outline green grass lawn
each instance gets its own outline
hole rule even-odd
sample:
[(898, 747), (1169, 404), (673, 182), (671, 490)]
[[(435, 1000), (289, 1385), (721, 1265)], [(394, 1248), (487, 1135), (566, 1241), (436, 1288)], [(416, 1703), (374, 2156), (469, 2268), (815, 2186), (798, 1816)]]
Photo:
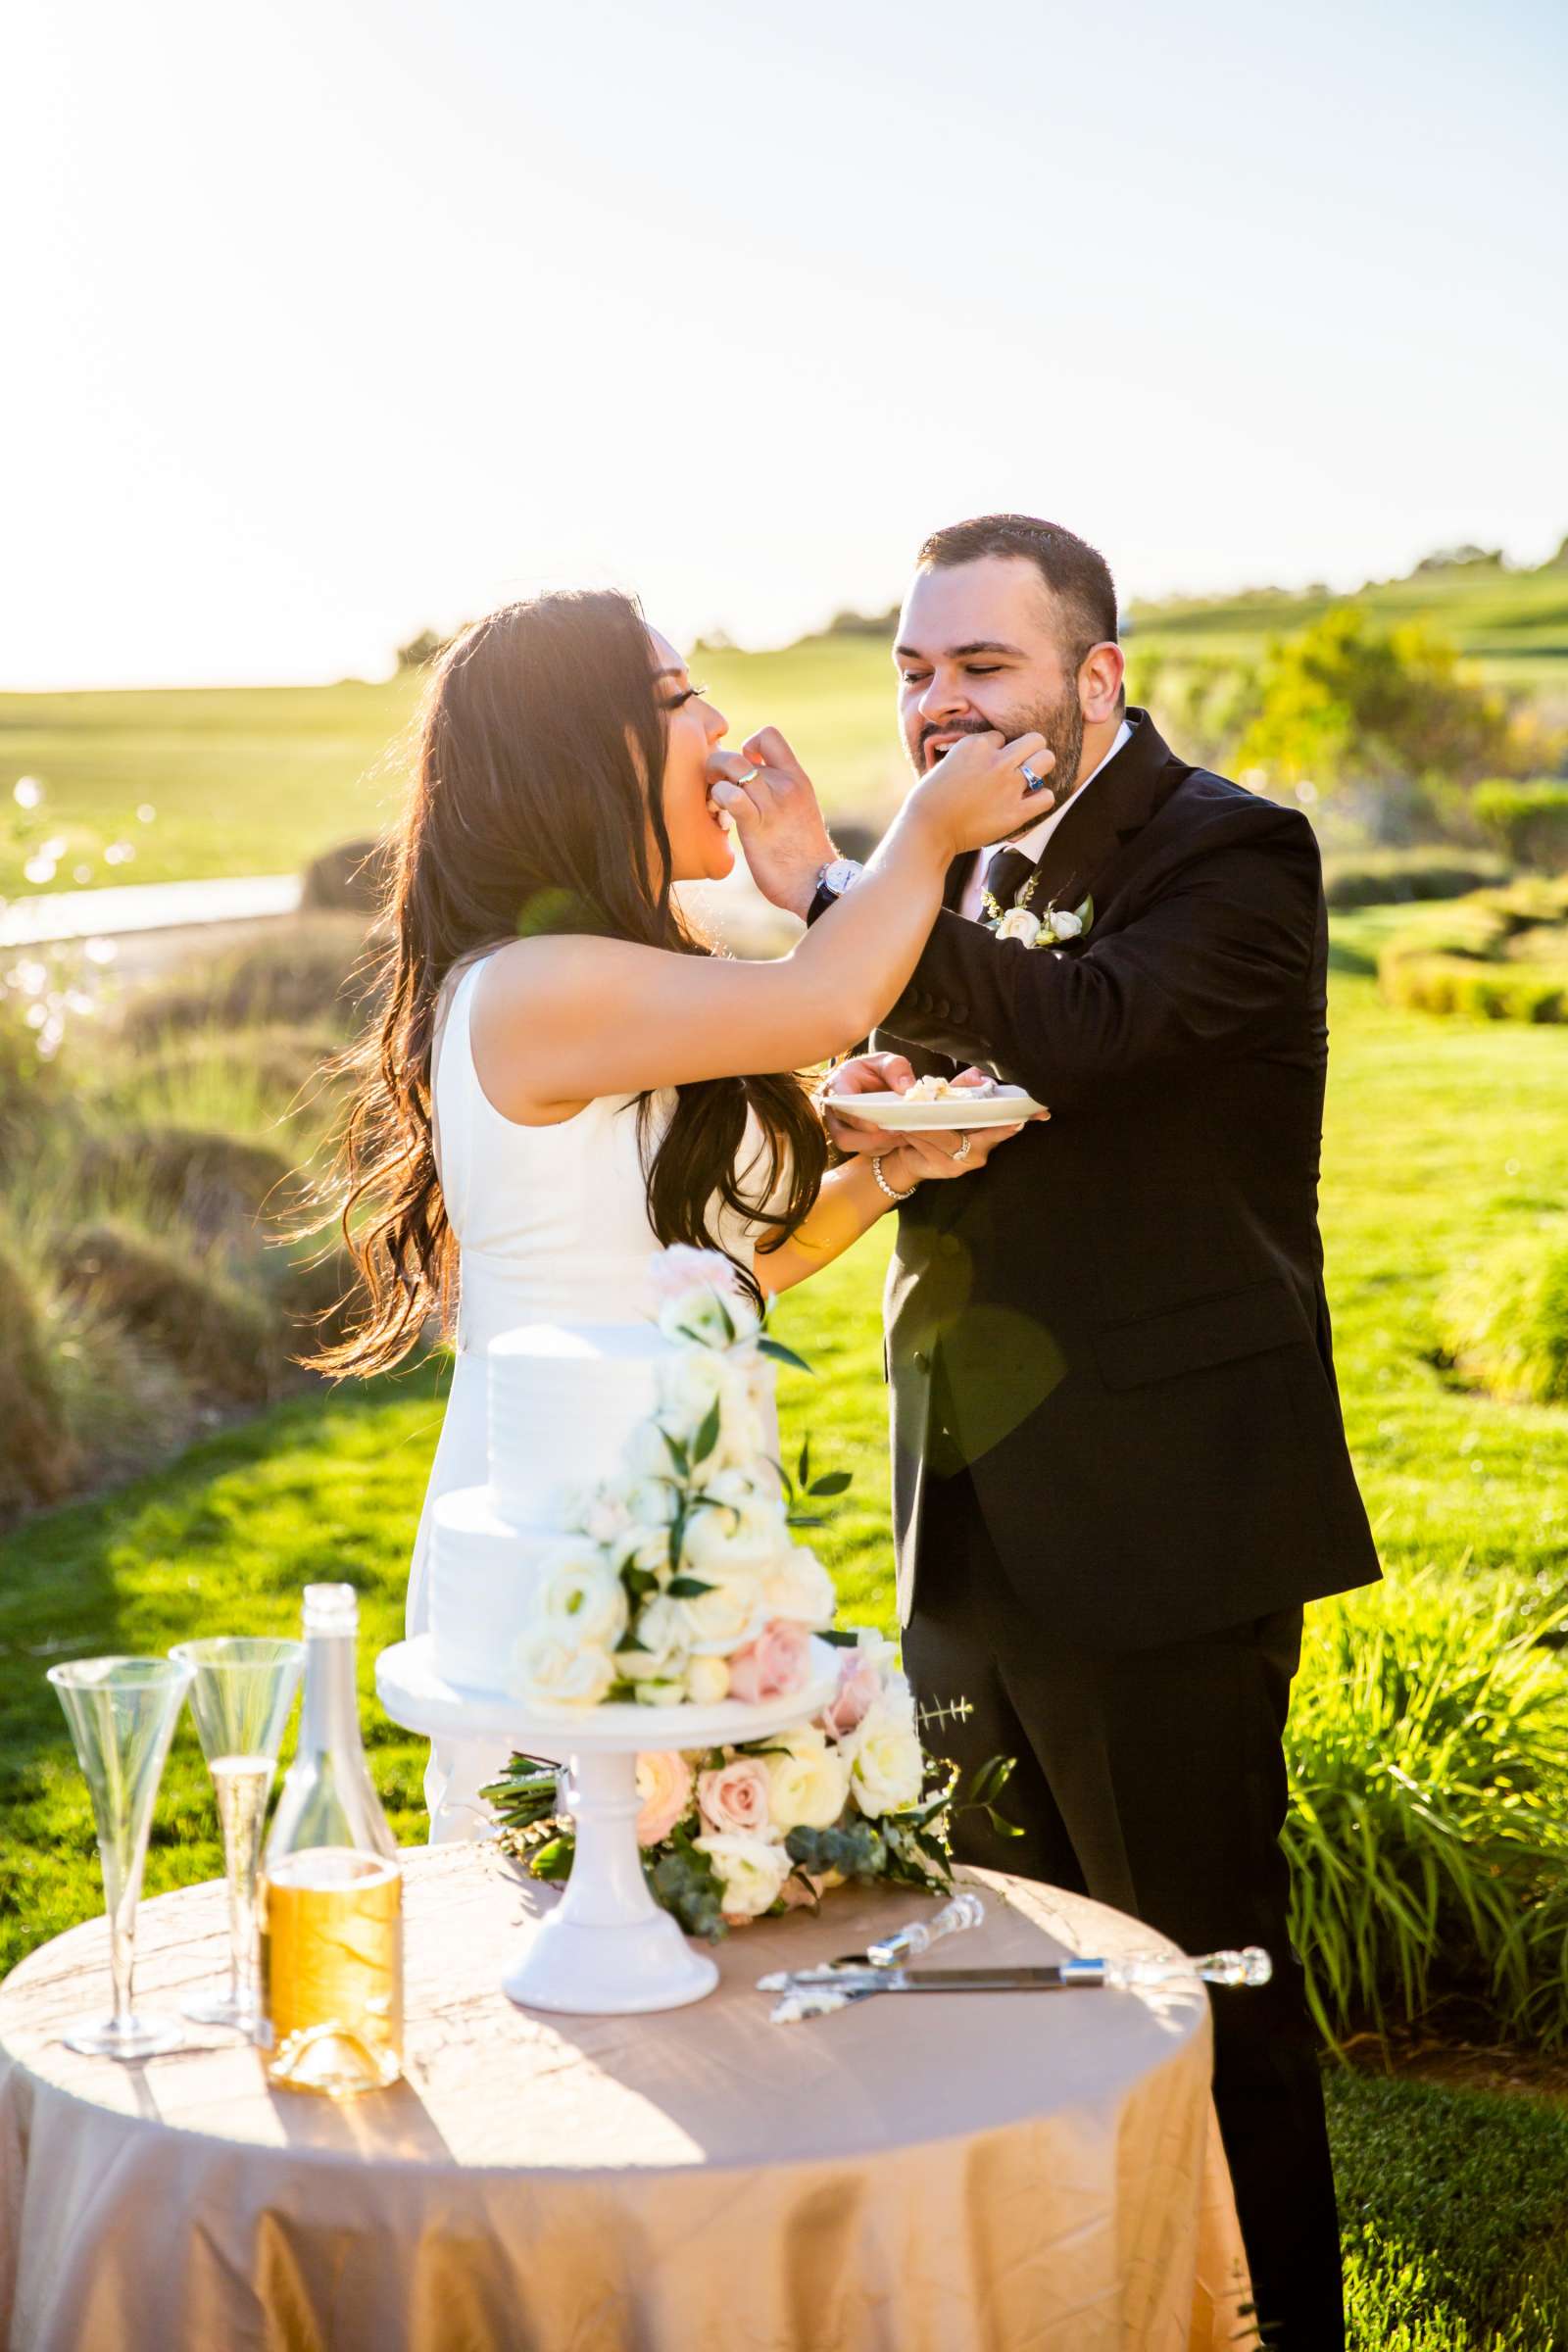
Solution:
[[(1373, 907), (1336, 920), (1333, 1070), (1324, 1173), (1324, 1226), (1347, 1422), (1386, 1561), (1396, 1575), (1426, 1568), (1456, 1581), (1504, 1574), (1554, 1594), (1568, 1587), (1568, 1413), (1497, 1404), (1464, 1392), (1431, 1362), (1433, 1298), (1465, 1254), (1568, 1205), (1568, 1037), (1560, 1030), (1433, 1020), (1381, 1007), (1368, 973), (1377, 942), (1406, 912)], [(44, 1668), (51, 1658), (117, 1648), (155, 1650), (200, 1631), (291, 1631), (307, 1580), (345, 1577), (361, 1588), (364, 1716), (377, 1780), (401, 1836), (419, 1837), (422, 1745), (386, 1722), (370, 1693), (371, 1656), (399, 1632), (406, 1562), (441, 1411), (439, 1367), (291, 1404), (203, 1445), (133, 1487), (30, 1522), (8, 1542), (0, 1590), (0, 1802), (9, 1833), (0, 1849), (0, 1967), (99, 1905), (87, 1804)], [(1568, 2338), (1568, 2116), (1549, 2106), (1338, 2076), (1332, 2102), (1358, 2346), (1369, 2352), (1453, 2352), (1498, 2344), (1538, 2352)], [(854, 1469), (857, 1483), (823, 1544), (851, 1617), (891, 1623), (878, 1294), (887, 1228), (781, 1307), (779, 1328), (814, 1360), (815, 1377), (782, 1376), (786, 1433), (813, 1430), (818, 1458)], [(220, 1863), (211, 1801), (195, 1740), (186, 1727), (173, 1749), (147, 1875), (152, 1891), (215, 1875)]]
[[(418, 677), (405, 674), (381, 685), (351, 681), (327, 687), (0, 695), (0, 897), (22, 890), (26, 847), (7, 841), (4, 820), (17, 777), (37, 776), (48, 795), (37, 839), (65, 839), (54, 887), (80, 886), (288, 871), (332, 843), (377, 831), (390, 817), (406, 775)], [(780, 652), (701, 654), (694, 668), (730, 718), (734, 745), (767, 721), (782, 725), (810, 769), (831, 816), (885, 814), (902, 787), (888, 646), (873, 637), (815, 638)], [(1568, 567), (1525, 573), (1473, 570), (1426, 575), (1369, 590), (1363, 600), (1381, 622), (1425, 617), (1474, 657), (1493, 683), (1544, 693), (1555, 703), (1568, 693)], [(1256, 660), (1269, 636), (1298, 630), (1336, 599), (1290, 596), (1231, 598), (1135, 609), (1128, 643), (1133, 655), (1161, 654), (1175, 664)], [(106, 867), (98, 852), (120, 837), (135, 849), (134, 861)], [(152, 822), (137, 821), (142, 806), (158, 811)]]

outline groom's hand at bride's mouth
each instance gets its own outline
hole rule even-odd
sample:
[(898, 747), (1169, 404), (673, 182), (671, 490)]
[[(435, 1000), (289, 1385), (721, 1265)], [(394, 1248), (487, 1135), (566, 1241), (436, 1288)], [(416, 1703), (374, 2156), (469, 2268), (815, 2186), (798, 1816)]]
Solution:
[(771, 903), (805, 920), (823, 869), (835, 857), (834, 847), (819, 809), (812, 783), (780, 730), (767, 726), (746, 741), (742, 754), (716, 751), (709, 759), (710, 803), (731, 816), (754, 883)]

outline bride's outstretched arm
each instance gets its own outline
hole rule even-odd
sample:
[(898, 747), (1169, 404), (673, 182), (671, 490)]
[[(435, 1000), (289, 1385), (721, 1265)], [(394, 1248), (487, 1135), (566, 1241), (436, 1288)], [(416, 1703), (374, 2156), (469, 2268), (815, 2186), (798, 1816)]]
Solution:
[(475, 992), (471, 1031), (475, 1067), (487, 1097), (504, 1115), (522, 1123), (550, 1123), (595, 1097), (815, 1064), (864, 1037), (906, 987), (939, 908), (947, 870), (956, 856), (1005, 836), (1039, 814), (1044, 802), (1019, 775), (1026, 760), (1042, 772), (1052, 760), (1041, 736), (1029, 733), (1008, 744), (993, 734), (965, 738), (910, 794), (856, 888), (780, 960), (753, 963), (691, 956), (597, 937), (539, 938), (508, 945), (489, 959)]

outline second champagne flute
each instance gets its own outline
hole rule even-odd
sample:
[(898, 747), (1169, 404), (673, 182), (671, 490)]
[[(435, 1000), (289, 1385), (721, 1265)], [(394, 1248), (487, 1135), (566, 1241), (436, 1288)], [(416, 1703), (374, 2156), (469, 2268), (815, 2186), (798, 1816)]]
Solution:
[(193, 2021), (254, 2033), (259, 2021), (257, 1880), (267, 1806), (284, 1728), (303, 1671), (306, 1649), (298, 1641), (264, 1638), (217, 1637), (176, 1644), (170, 1655), (191, 1671), (190, 1701), (202, 1748), (215, 1785), (228, 1886), (230, 1940), (229, 1979), (226, 1990), (184, 2003), (184, 2014)]

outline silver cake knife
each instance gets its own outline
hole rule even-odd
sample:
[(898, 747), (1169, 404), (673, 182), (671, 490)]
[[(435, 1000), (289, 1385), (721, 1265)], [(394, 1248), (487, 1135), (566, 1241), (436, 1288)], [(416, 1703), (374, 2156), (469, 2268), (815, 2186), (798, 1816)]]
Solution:
[(780, 1994), (771, 2022), (789, 2023), (833, 2012), (853, 2002), (880, 1993), (931, 1993), (1042, 1991), (1080, 1988), (1144, 1988), (1198, 1979), (1222, 1985), (1263, 1985), (1272, 1978), (1272, 1963), (1266, 1951), (1254, 1946), (1239, 1951), (1221, 1951), (1189, 1959), (1156, 1957), (1120, 1961), (1084, 1956), (1054, 1964), (1017, 1967), (915, 1970), (907, 1968), (831, 1967), (796, 1972), (774, 1972), (759, 1981), (759, 1989)]

